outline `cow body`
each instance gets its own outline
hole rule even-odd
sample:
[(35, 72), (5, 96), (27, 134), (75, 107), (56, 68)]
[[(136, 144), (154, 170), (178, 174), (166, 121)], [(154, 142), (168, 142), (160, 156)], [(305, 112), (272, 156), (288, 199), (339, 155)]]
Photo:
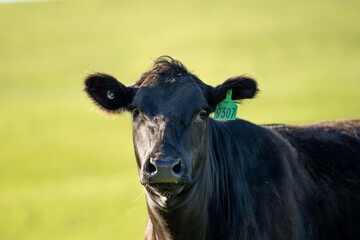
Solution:
[(256, 94), (257, 89), (255, 80), (242, 76), (229, 79), (215, 88), (205, 84), (192, 74), (178, 61), (165, 57), (157, 60), (153, 68), (144, 74), (134, 85), (126, 87), (109, 75), (101, 74), (90, 75), (85, 81), (86, 90), (99, 106), (110, 112), (132, 111), (134, 149), (141, 182), (145, 187), (149, 219), (144, 239), (283, 239), (360, 239), (360, 121), (328, 122), (305, 126), (268, 125), (260, 126), (241, 120), (223, 122), (213, 120), (209, 115), (225, 96), (227, 90), (232, 89), (234, 101), (252, 97)]
[(315, 239), (360, 239), (360, 139), (360, 120), (355, 120), (351, 121), (340, 121), (326, 122), (304, 126), (283, 126), (273, 128), (294, 147), (297, 154), (297, 159), (311, 177), (312, 182), (316, 185), (316, 194), (308, 197), (313, 197), (310, 217), (315, 220), (317, 236)]

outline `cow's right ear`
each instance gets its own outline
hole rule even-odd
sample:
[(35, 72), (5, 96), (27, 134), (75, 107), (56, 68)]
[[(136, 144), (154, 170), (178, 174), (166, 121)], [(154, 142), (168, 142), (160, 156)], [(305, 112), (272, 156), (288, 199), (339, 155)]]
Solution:
[(97, 105), (104, 110), (111, 112), (116, 112), (126, 110), (129, 105), (132, 101), (136, 91), (134, 88), (128, 87), (125, 86), (116, 79), (108, 74), (99, 73), (95, 73), (86, 77), (84, 82), (85, 86), (85, 90), (88, 94), (90, 98), (92, 98)]

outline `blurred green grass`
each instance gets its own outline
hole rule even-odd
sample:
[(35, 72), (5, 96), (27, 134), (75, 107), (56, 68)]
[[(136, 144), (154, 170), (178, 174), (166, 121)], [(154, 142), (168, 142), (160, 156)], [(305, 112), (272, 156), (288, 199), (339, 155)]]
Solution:
[(63, 1), (9, 4), (0, 4), (0, 240), (35, 239), (142, 239), (146, 221), (146, 209), (143, 190), (139, 184), (132, 146), (130, 118), (127, 114), (112, 117), (98, 112), (82, 91), (82, 80), (86, 74), (96, 70), (112, 74), (127, 85), (137, 80), (141, 73), (151, 66), (151, 60), (163, 54), (175, 56), (204, 81), (216, 85), (232, 75), (247, 74), (258, 80), (261, 92), (256, 99), (244, 102), (239, 108), (238, 117), (257, 123), (304, 123), (329, 119), (360, 118), (360, 1), (350, 1), (199, 1), (76, 1)]

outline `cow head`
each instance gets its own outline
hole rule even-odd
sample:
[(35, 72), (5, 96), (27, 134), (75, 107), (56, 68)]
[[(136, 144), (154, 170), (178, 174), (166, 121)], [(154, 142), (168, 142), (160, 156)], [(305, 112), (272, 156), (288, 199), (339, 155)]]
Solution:
[(253, 79), (243, 76), (231, 78), (215, 88), (205, 84), (194, 75), (188, 72), (180, 62), (168, 57), (159, 57), (151, 70), (143, 74), (139, 81), (129, 87), (125, 86), (109, 75), (96, 73), (88, 76), (85, 81), (85, 90), (101, 109), (112, 112), (120, 112), (127, 111), (132, 114), (133, 138), (134, 148), (141, 182), (145, 187), (148, 194), (154, 197), (170, 198), (179, 195), (191, 186), (201, 175), (208, 148), (208, 134), (209, 114), (214, 111), (216, 105), (225, 98), (228, 89), (232, 89), (232, 99), (239, 100), (254, 97), (257, 91), (257, 85)]

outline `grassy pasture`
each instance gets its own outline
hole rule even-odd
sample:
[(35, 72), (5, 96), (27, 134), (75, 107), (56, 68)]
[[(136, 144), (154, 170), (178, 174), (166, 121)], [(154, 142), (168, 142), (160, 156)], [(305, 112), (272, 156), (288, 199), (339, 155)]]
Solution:
[(360, 118), (360, 2), (355, 0), (343, 1), (284, 1), (152, 1), (88, 1), (75, 0), (26, 3), (0, 4), (0, 240), (65, 239), (77, 240), (120, 239), (141, 239), (146, 222), (146, 210), (143, 191), (138, 180), (131, 139), (131, 125), (129, 115), (111, 116), (98, 112), (82, 91), (82, 80), (87, 73), (98, 71), (110, 73), (126, 84), (136, 81), (142, 72), (151, 67), (151, 60), (163, 54), (175, 56), (204, 81), (215, 86), (232, 75), (247, 74), (258, 80), (261, 92), (256, 99), (247, 101), (239, 106), (238, 117), (257, 123), (306, 123), (329, 119)]

